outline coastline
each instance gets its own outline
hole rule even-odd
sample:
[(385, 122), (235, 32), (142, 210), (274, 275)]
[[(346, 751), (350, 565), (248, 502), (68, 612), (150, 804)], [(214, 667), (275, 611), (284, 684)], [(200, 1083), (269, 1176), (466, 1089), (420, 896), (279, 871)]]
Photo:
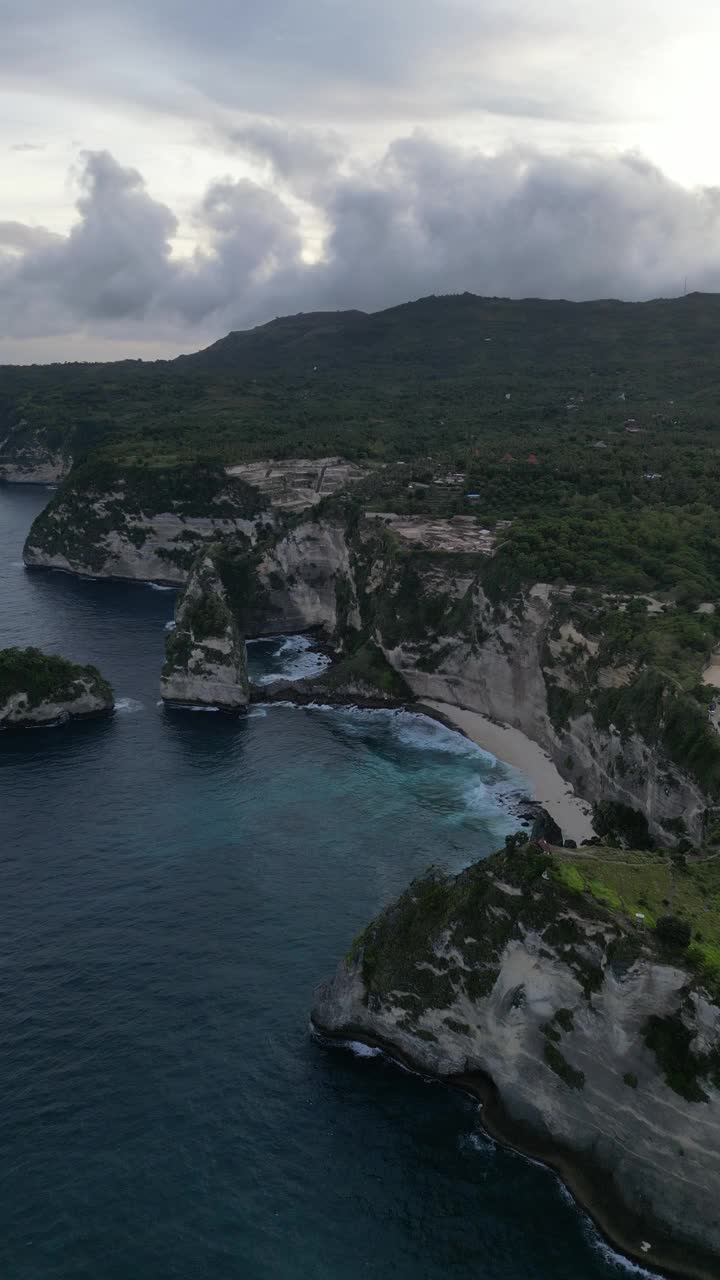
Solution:
[(521, 731), (511, 726), (498, 724), (481, 713), (464, 709), (451, 704), (429, 700), (421, 700), (416, 705), (416, 710), (425, 710), (458, 731), (505, 763), (521, 771), (532, 784), (534, 800), (551, 815), (562, 831), (565, 838), (571, 838), (579, 844), (594, 835), (591, 806), (577, 796), (544, 750)]
[[(576, 1153), (538, 1137), (508, 1116), (499, 1092), (491, 1078), (477, 1072), (451, 1076), (438, 1076), (421, 1067), (391, 1044), (359, 1027), (348, 1026), (342, 1033), (327, 1030), (310, 1018), (311, 1035), (327, 1046), (348, 1046), (352, 1041), (382, 1051), (387, 1060), (432, 1083), (439, 1083), (473, 1097), (481, 1104), (480, 1123), (488, 1136), (502, 1146), (540, 1164), (555, 1173), (572, 1196), (579, 1210), (587, 1214), (602, 1238), (611, 1248), (650, 1274), (667, 1277), (671, 1280), (718, 1280), (718, 1258), (691, 1244), (673, 1239), (656, 1220), (644, 1217), (628, 1209), (615, 1189), (612, 1178), (606, 1175), (600, 1178), (590, 1162)], [(653, 1247), (648, 1251), (642, 1250), (642, 1243), (649, 1240)]]

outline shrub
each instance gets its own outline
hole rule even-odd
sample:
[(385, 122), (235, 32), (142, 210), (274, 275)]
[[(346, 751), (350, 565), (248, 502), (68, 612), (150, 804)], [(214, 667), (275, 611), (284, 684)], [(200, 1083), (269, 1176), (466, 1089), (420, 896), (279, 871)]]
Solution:
[(667, 915), (659, 918), (656, 925), (656, 934), (662, 945), (670, 949), (682, 951), (686, 950), (691, 941), (692, 932), (690, 923), (676, 916)]

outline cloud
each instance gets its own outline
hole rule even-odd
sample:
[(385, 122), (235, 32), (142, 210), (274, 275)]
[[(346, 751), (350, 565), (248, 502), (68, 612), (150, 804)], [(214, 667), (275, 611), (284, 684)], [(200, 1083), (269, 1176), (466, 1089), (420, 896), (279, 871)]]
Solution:
[(435, 0), (304, 0), (207, 0), (202, 6), (191, 0), (68, 0), (60, 7), (55, 0), (4, 0), (0, 64), (9, 83), (47, 93), (53, 91), (82, 98), (206, 118), (218, 110), (258, 115), (283, 115), (306, 122), (427, 120), (439, 114), (467, 110), (538, 119), (582, 120), (613, 117), (617, 100), (643, 81), (650, 58), (696, 31), (708, 42), (717, 28), (712, 0), (687, 0), (682, 9), (672, 0), (634, 0), (632, 7), (615, 0), (571, 6), (559, 0)]
[[(585, 153), (554, 157), (515, 147), (493, 156), (452, 146), (419, 132), (395, 141), (378, 162), (362, 167), (341, 164), (339, 151), (323, 135), (317, 140), (265, 126), (235, 140), (268, 161), (271, 176), (283, 178), (283, 191), (245, 179), (212, 182), (195, 211), (197, 246), (189, 258), (173, 256), (176, 215), (149, 194), (138, 171), (122, 167), (106, 152), (85, 154), (79, 175), (78, 220), (65, 237), (15, 223), (0, 224), (0, 336), (38, 338), (88, 331), (96, 338), (136, 334), (134, 349), (176, 336), (179, 348), (292, 311), (359, 307), (372, 310), (427, 294), (468, 290), (489, 295), (645, 298), (678, 293), (686, 276), (692, 289), (720, 289), (720, 191), (713, 189), (686, 190), (638, 155), (602, 156)], [(294, 198), (297, 191), (329, 229), (323, 255), (307, 263)]]

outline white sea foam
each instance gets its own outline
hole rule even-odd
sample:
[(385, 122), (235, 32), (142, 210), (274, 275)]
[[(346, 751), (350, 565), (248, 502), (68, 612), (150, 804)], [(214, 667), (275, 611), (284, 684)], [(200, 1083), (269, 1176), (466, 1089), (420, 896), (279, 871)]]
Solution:
[(585, 1234), (591, 1247), (603, 1257), (604, 1261), (617, 1270), (649, 1280), (658, 1280), (657, 1274), (639, 1263), (634, 1261), (618, 1252), (603, 1239), (589, 1216), (578, 1203), (563, 1181), (555, 1174), (559, 1194), (563, 1200), (582, 1215)]
[(258, 718), (263, 718), (267, 717), (268, 711), (263, 707), (259, 707), (247, 714), (247, 719)]
[(649, 1280), (659, 1280), (658, 1274), (648, 1269), (644, 1266), (617, 1252), (599, 1235), (594, 1226), (588, 1218), (587, 1223), (587, 1232), (592, 1248), (603, 1257), (606, 1262), (620, 1271)]
[(152, 590), (165, 592), (176, 591), (180, 588), (169, 585), (165, 585), (151, 581), (146, 584)]
[(136, 699), (127, 697), (118, 699), (115, 703), (115, 713), (129, 714), (144, 710), (144, 704)]
[(382, 1056), (383, 1051), (379, 1048), (370, 1046), (358, 1041), (349, 1040), (340, 1042), (342, 1046), (350, 1050), (356, 1057), (363, 1058), (373, 1058)]
[(330, 658), (315, 649), (313, 639), (305, 635), (300, 634), (283, 637), (274, 657), (279, 661), (279, 669), (272, 674), (267, 673), (257, 678), (257, 684), (269, 684), (279, 679), (298, 680), (317, 676), (330, 665)]
[(470, 1147), (476, 1151), (484, 1155), (494, 1153), (497, 1149), (496, 1144), (488, 1135), (478, 1132), (473, 1132), (461, 1136), (459, 1141), (461, 1148)]
[(11, 567), (18, 568), (24, 568), (24, 561), (11, 561)]
[(167, 633), (176, 629), (176, 623), (173, 619), (164, 624), (164, 629)]

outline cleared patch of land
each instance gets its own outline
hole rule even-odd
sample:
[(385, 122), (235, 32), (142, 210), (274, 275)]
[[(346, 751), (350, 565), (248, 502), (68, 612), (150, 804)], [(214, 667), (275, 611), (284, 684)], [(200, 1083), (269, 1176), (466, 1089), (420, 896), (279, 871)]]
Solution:
[(402, 541), (415, 550), (423, 550), (491, 555), (496, 546), (496, 534), (492, 529), (480, 527), (473, 516), (456, 516), (446, 519), (401, 515), (391, 512), (367, 511), (366, 518), (384, 523)]
[(240, 464), (227, 468), (227, 474), (238, 477), (259, 490), (269, 498), (272, 505), (283, 509), (299, 511), (314, 506), (322, 499), (349, 485), (365, 478), (368, 470), (338, 457), (327, 457), (318, 459), (291, 459), (279, 461), (266, 460)]

